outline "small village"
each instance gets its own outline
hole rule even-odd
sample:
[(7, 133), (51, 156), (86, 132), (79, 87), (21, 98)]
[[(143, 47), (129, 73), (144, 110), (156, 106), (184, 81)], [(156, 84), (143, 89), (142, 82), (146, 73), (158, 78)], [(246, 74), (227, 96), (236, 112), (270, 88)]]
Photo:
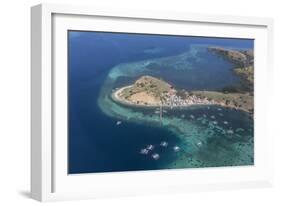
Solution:
[(202, 98), (196, 95), (188, 94), (188, 92), (183, 92), (185, 93), (184, 97), (178, 96), (176, 90), (172, 89), (170, 89), (170, 91), (166, 94), (161, 97), (162, 106), (177, 107), (184, 106), (197, 105), (195, 104), (202, 105), (207, 105), (216, 104), (216, 102), (214, 100), (210, 100), (207, 98), (206, 97)]

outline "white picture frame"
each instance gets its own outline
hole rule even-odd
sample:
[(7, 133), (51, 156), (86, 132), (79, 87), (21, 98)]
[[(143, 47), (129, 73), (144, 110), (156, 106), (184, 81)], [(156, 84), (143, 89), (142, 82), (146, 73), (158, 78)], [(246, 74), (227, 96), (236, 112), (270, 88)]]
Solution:
[[(269, 130), (266, 109), (270, 107), (270, 97), (263, 98), (263, 94), (272, 87), (271, 80), (273, 76), (273, 23), (272, 19), (266, 18), (192, 14), (184, 13), (164, 13), (144, 11), (121, 10), (50, 4), (41, 4), (31, 8), (31, 66), (32, 80), (31, 91), (32, 95), (31, 104), (32, 111), (31, 118), (31, 198), (41, 201), (76, 199), (127, 195), (197, 191), (203, 191), (217, 189), (231, 189), (257, 187), (268, 187), (273, 185), (273, 138)], [(193, 169), (117, 173), (111, 174), (92, 174), (68, 176), (66, 169), (67, 165), (66, 156), (67, 150), (65, 118), (67, 114), (64, 108), (67, 102), (66, 89), (66, 49), (65, 32), (69, 29), (148, 33), (169, 34), (184, 34), (210, 36), (252, 38), (258, 39), (258, 48), (255, 52), (255, 68), (259, 68), (255, 73), (255, 156), (256, 160), (254, 167), (217, 168)], [(155, 185), (147, 185), (145, 181), (154, 181)], [(182, 27), (187, 25), (193, 29), (186, 30)], [(134, 29), (131, 24), (139, 24)], [(172, 32), (169, 28), (174, 28)], [(115, 21), (119, 22), (118, 26)]]

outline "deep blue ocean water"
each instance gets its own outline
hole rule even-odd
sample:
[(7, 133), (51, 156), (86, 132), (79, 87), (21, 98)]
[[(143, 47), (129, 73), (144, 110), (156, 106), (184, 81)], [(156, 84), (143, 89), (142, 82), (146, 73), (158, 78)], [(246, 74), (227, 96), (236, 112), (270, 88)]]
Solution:
[[(156, 125), (151, 125), (139, 124), (131, 122), (117, 126), (115, 119), (104, 114), (98, 106), (97, 101), (101, 87), (111, 68), (117, 64), (175, 55), (188, 51), (192, 45), (196, 44), (221, 46), (224, 47), (245, 49), (249, 48), (253, 48), (253, 40), (214, 38), (186, 37), (172, 36), (146, 35), (91, 32), (78, 32), (70, 31), (68, 39), (69, 52), (68, 61), (68, 113), (69, 117), (68, 126), (69, 141), (68, 154), (69, 174), (80, 173), (141, 170), (152, 169), (159, 169), (162, 165), (173, 161), (173, 151), (168, 149), (164, 153), (160, 151), (164, 148), (157, 147), (155, 150), (163, 155), (159, 161), (148, 160), (143, 156), (139, 155), (139, 150), (148, 144), (152, 144), (156, 145), (163, 141), (168, 141), (170, 145), (175, 145), (179, 144), (179, 138), (173, 133)], [(179, 87), (191, 89), (215, 89), (221, 87), (225, 80), (225, 76), (221, 75), (222, 68), (228, 71), (232, 68), (232, 64), (222, 60), (218, 68), (215, 57), (211, 55), (207, 57), (209, 61), (210, 72), (200, 72), (200, 70), (194, 70), (194, 76), (190, 76), (182, 78), (172, 77), (164, 72), (161, 75), (169, 77), (173, 84)], [(240, 120), (233, 127), (243, 127)], [(229, 75), (229, 81), (236, 81), (235, 77)], [(200, 81), (193, 78), (201, 75), (202, 79)], [(122, 79), (121, 83), (133, 80), (127, 79)], [(241, 119), (240, 112), (237, 116)], [(199, 63), (197, 67), (203, 67)], [(243, 118), (248, 118), (242, 114)]]

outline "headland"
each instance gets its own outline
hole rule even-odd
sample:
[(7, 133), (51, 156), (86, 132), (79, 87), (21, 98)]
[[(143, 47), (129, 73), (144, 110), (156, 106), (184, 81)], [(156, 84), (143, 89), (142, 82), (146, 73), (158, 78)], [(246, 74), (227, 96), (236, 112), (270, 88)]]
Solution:
[(113, 100), (124, 105), (146, 107), (167, 107), (171, 108), (180, 107), (187, 107), (197, 105), (215, 105), (237, 109), (252, 113), (253, 111), (253, 100), (252, 96), (248, 93), (232, 93), (216, 91), (187, 91), (183, 89), (177, 89), (171, 84), (161, 79), (154, 77), (145, 75), (136, 80), (134, 84), (114, 89), (112, 95)]

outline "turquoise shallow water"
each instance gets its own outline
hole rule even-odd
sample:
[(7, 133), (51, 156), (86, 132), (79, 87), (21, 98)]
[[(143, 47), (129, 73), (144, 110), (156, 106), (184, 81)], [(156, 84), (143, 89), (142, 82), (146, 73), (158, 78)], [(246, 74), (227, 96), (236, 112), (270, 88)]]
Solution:
[(188, 51), (177, 55), (160, 58), (151, 59), (135, 62), (119, 64), (111, 69), (107, 78), (114, 82), (114, 86), (123, 85), (127, 82), (134, 82), (135, 79), (142, 75), (149, 75), (163, 78), (166, 81), (180, 88), (191, 90), (198, 90), (203, 89), (214, 90), (219, 89), (225, 86), (240, 84), (239, 78), (233, 74), (232, 69), (234, 65), (222, 58), (212, 53), (207, 50), (208, 45), (199, 45), (191, 45)]
[[(161, 122), (154, 108), (140, 108), (121, 105), (115, 102), (110, 98), (111, 90), (117, 87), (131, 83), (137, 78), (144, 74), (148, 74), (160, 77), (180, 87), (187, 89), (204, 89), (209, 88), (214, 90), (217, 88), (231, 84), (239, 84), (239, 79), (233, 75), (231, 68), (234, 66), (224, 60), (207, 53), (206, 46), (202, 46), (194, 45), (189, 51), (176, 56), (148, 60), (118, 65), (111, 69), (101, 91), (99, 99), (99, 106), (103, 112), (124, 122), (134, 122), (138, 124), (149, 125), (153, 125), (173, 133), (179, 140), (178, 145), (173, 144), (161, 150), (159, 153), (161, 161), (157, 162), (158, 168), (190, 168), (224, 166), (231, 166), (252, 165), (254, 162), (253, 156), (254, 152), (253, 125), (253, 119), (248, 113), (232, 109), (215, 106), (194, 106), (186, 108), (179, 108), (169, 109), (168, 107)], [(213, 68), (214, 75), (218, 75), (224, 69), (224, 78), (215, 78), (213, 82), (210, 78), (210, 74), (206, 71), (206, 67)], [(217, 58), (214, 65), (210, 65), (207, 58), (213, 59)], [(177, 145), (180, 149), (176, 153), (172, 148)], [(147, 155), (143, 158), (151, 159), (151, 155)], [(165, 156), (165, 152), (169, 151), (169, 157)], [(190, 62), (186, 67), (186, 61)], [(197, 82), (202, 80), (202, 84)]]
[[(85, 173), (148, 170), (175, 168), (192, 168), (224, 166), (254, 165), (254, 157), (253, 119), (245, 112), (213, 106), (209, 107), (197, 106), (184, 109), (168, 109), (160, 123), (158, 114), (151, 108), (134, 108), (116, 104), (110, 97), (112, 89), (130, 84), (143, 75), (150, 75), (159, 77), (179, 88), (183, 88), (188, 90), (199, 89), (215, 90), (225, 86), (240, 84), (240, 80), (232, 72), (233, 64), (207, 51), (207, 45), (243, 48), (252, 48), (254, 42), (247, 40), (191, 37), (178, 37), (154, 35), (136, 35), (95, 32), (70, 32), (69, 39), (69, 95), (68, 102), (69, 106), (68, 135), (68, 165), (70, 174)], [(140, 150), (151, 144), (155, 147), (146, 155), (140, 154)], [(159, 159), (156, 160), (151, 156), (155, 153), (160, 154)], [(166, 147), (160, 146), (161, 142), (168, 142)], [(174, 147), (180, 148), (176, 152)], [(118, 120), (122, 124), (117, 124)]]

